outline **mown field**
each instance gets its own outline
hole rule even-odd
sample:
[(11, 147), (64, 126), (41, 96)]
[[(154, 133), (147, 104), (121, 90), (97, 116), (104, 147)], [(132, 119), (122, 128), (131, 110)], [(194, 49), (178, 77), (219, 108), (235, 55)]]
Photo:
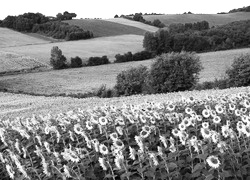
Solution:
[(174, 93), (163, 94), (147, 95), (146, 96), (140, 95), (124, 97), (104, 98), (89, 98), (81, 99), (66, 97), (54, 97), (34, 96), (18, 94), (6, 93), (0, 92), (0, 118), (5, 119), (9, 118), (13, 118), (20, 116), (26, 117), (30, 117), (33, 115), (47, 115), (48, 113), (53, 114), (65, 113), (69, 111), (75, 111), (79, 109), (93, 109), (94, 107), (98, 107), (106, 105), (112, 105), (118, 107), (122, 107), (124, 103), (136, 105), (147, 102), (159, 102), (163, 103), (169, 101), (176, 102), (174, 101), (179, 101), (183, 98), (196, 97), (194, 98), (204, 99), (208, 96), (219, 96), (225, 94), (233, 94), (241, 92), (248, 92), (250, 91), (249, 87), (243, 87), (241, 88), (235, 88), (220, 90), (189, 91)]
[[(134, 53), (143, 50), (142, 44), (143, 36), (137, 35), (123, 35), (119, 36), (105, 37), (91, 39), (87, 40), (72, 41), (52, 43), (45, 44), (31, 45), (12, 47), (6, 47), (0, 48), (0, 51), (11, 53), (19, 54), (31, 57), (31, 58), (38, 59), (40, 63), (44, 64), (49, 65), (50, 52), (53, 46), (58, 46), (69, 61), (71, 57), (78, 56), (86, 60), (90, 57), (95, 56), (102, 56), (107, 55), (110, 60), (113, 61), (116, 54), (121, 53), (125, 53), (129, 51)], [(3, 68), (6, 65), (2, 64)], [(0, 58), (0, 63), (2, 63), (1, 60)]]
[(144, 25), (142, 28), (133, 26), (131, 26), (128, 24), (122, 24), (110, 21), (95, 19), (75, 19), (71, 20), (63, 21), (71, 25), (75, 25), (81, 27), (82, 29), (92, 31), (94, 35), (94, 37), (98, 37), (115, 36), (129, 34), (142, 35), (146, 32), (147, 28), (143, 29)]
[(139, 22), (130, 20), (123, 18), (113, 18), (111, 19), (106, 19), (106, 21), (114, 22), (120, 24), (131, 26), (135, 27), (148, 31), (152, 32), (156, 32), (159, 28), (155, 27), (156, 26), (152, 26)]
[[(105, 65), (90, 67), (85, 67), (74, 69), (68, 69), (53, 71), (33, 73), (8, 76), (0, 77), (0, 87), (13, 91), (21, 91), (29, 93), (47, 94), (62, 93), (84, 93), (100, 87), (101, 85), (105, 84), (109, 87), (113, 87), (116, 82), (116, 78), (117, 74), (124, 70), (141, 65), (150, 66), (153, 60), (145, 60), (147, 61), (142, 61), (123, 63)], [(220, 78), (224, 76), (226, 69), (230, 66), (234, 59), (236, 57), (242, 54), (249, 53), (250, 49), (246, 47), (245, 49), (241, 49), (222, 51), (203, 53), (199, 54), (202, 64), (204, 68), (201, 72), (200, 77), (200, 82), (208, 81), (212, 81), (216, 78)]]
[(146, 20), (152, 21), (156, 19), (158, 19), (162, 22), (167, 26), (168, 26), (173, 23), (181, 23), (183, 24), (188, 23), (192, 23), (206, 20), (205, 21), (209, 22), (210, 27), (214, 26), (223, 25), (234, 21), (245, 20), (250, 19), (250, 12), (236, 12), (238, 13), (222, 14), (177, 14), (157, 15), (145, 15), (142, 17)]

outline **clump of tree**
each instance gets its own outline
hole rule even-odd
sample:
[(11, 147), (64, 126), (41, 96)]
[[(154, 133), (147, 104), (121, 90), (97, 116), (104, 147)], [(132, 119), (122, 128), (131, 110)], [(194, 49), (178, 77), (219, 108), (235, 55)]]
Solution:
[(88, 60), (87, 64), (85, 65), (90, 66), (94, 66), (106, 64), (109, 64), (110, 62), (107, 56), (103, 56), (101, 57), (90, 57)]
[(63, 21), (64, 20), (71, 20), (78, 15), (74, 13), (70, 13), (66, 11), (63, 13), (58, 13), (56, 16), (57, 20)]
[(71, 58), (71, 63), (70, 65), (73, 69), (74, 68), (82, 67), (82, 60), (79, 56), (75, 56), (77, 57)]
[(19, 31), (21, 31), (30, 32), (35, 24), (41, 24), (45, 23), (49, 21), (49, 18), (40, 13), (24, 13), (23, 15), (15, 16), (8, 16), (2, 21), (1, 26), (4, 27), (5, 27)]
[(121, 54), (117, 54), (115, 55), (115, 59), (114, 63), (119, 63), (133, 61), (137, 61), (150, 59), (154, 57), (154, 56), (151, 52), (147, 51), (140, 51), (142, 52), (138, 52), (134, 54), (130, 52), (128, 52), (122, 55)]
[(250, 12), (250, 6), (246, 6), (246, 7), (239, 8), (230, 10), (229, 13), (242, 12)]
[(170, 25), (169, 29), (161, 29), (156, 32), (149, 32), (145, 33), (143, 42), (143, 46), (145, 50), (157, 54), (172, 52), (179, 52), (183, 50), (188, 51), (202, 52), (211, 51), (230, 49), (235, 48), (248, 47), (250, 43), (250, 30), (249, 32), (250, 24), (250, 20), (243, 21), (238, 21), (214, 28), (208, 29), (208, 24), (205, 22), (190, 24), (192, 23)]
[(41, 24), (35, 24), (31, 32), (38, 33), (52, 37), (56, 39), (75, 40), (84, 39), (88, 39), (93, 37), (93, 33), (89, 31), (86, 31), (77, 26), (71, 25), (70, 25), (67, 23), (57, 21), (53, 21), (49, 22)]
[(66, 58), (62, 53), (61, 49), (58, 48), (58, 46), (54, 46), (53, 48), (52, 46), (51, 52), (50, 63), (54, 70), (55, 69), (62, 69), (67, 67), (66, 62)]

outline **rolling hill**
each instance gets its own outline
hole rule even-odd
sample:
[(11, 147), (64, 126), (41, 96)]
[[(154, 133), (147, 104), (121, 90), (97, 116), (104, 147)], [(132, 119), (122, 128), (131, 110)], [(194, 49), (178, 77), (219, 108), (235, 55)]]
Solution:
[[(53, 46), (58, 46), (69, 61), (71, 57), (79, 56), (85, 60), (93, 56), (102, 56), (107, 55), (110, 60), (113, 61), (116, 54), (121, 53), (125, 53), (129, 51), (134, 53), (143, 50), (142, 44), (143, 36), (135, 35), (123, 35), (119, 36), (115, 36), (96, 38), (85, 40), (71, 41), (52, 43), (42, 44), (30, 45), (11, 47), (6, 47), (0, 48), (1, 53), (17, 54), (20, 56), (27, 56), (38, 61), (42, 64), (49, 66), (50, 52)], [(1, 58), (0, 61), (3, 71), (8, 71), (9, 63), (11, 62), (6, 61), (5, 58)], [(12, 68), (16, 68), (14, 64)], [(1, 73), (1, 68), (0, 71)]]
[(6, 28), (0, 28), (0, 48), (9, 47), (25, 46), (27, 45), (44, 44), (50, 43), (50, 41), (44, 39), (31, 36)]
[[(7, 76), (0, 77), (0, 86), (2, 89), (5, 88), (12, 91), (21, 91), (29, 93), (45, 94), (66, 93), (66, 94), (73, 93), (85, 93), (99, 87), (105, 83), (108, 87), (113, 87), (116, 82), (116, 78), (117, 74), (124, 70), (141, 65), (144, 65), (150, 67), (152, 60), (145, 61), (140, 61), (124, 63), (113, 64), (97, 66), (90, 67), (86, 67), (71, 69), (67, 69), (55, 71), (32, 73)], [(209, 81), (222, 77), (225, 73), (226, 69), (230, 66), (236, 56), (249, 52), (249, 48), (242, 49), (222, 51), (203, 53), (199, 54), (202, 64), (204, 68), (200, 75), (200, 82)]]
[(173, 23), (183, 23), (181, 24), (188, 23), (192, 23), (205, 20), (205, 21), (209, 22), (210, 27), (214, 26), (223, 25), (234, 21), (245, 20), (250, 19), (250, 12), (236, 12), (238, 13), (220, 14), (178, 14), (158, 15), (145, 15), (142, 17), (146, 20), (151, 21), (155, 21), (153, 20), (158, 19), (162, 22), (167, 26), (168, 26)]
[(80, 27), (85, 30), (89, 30), (93, 32), (94, 36), (94, 37), (98, 37), (115, 36), (129, 34), (140, 35), (144, 35), (144, 34), (146, 31), (142, 28), (140, 28), (128, 25), (104, 20), (94, 19), (75, 19), (71, 20), (63, 21), (71, 25), (75, 25)]

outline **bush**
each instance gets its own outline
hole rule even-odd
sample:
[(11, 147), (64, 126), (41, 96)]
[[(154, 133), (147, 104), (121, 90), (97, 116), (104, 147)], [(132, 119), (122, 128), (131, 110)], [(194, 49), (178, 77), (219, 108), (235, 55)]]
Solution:
[(140, 51), (142, 52), (138, 52), (134, 54), (133, 55), (133, 61), (137, 61), (150, 59), (153, 58), (153, 54), (151, 52), (147, 51)]
[(66, 58), (63, 54), (62, 56), (62, 51), (57, 47), (59, 46), (54, 46), (51, 50), (51, 54), (50, 63), (53, 67), (53, 69), (61, 69), (66, 67)]
[(113, 62), (115, 63), (119, 63), (133, 61), (133, 56), (131, 52), (128, 52), (123, 55), (121, 55), (119, 54), (115, 55), (115, 59), (117, 59)]
[(224, 79), (216, 79), (213, 81), (206, 81), (202, 83), (198, 83), (195, 88), (195, 90), (200, 90), (215, 89), (224, 89), (229, 88), (228, 81), (228, 79), (226, 78), (222, 78)]
[(151, 87), (154, 89), (155, 93), (162, 93), (189, 90), (194, 87), (197, 82), (199, 73), (200, 72), (202, 68), (201, 63), (199, 57), (192, 53), (184, 52), (180, 52), (182, 53), (177, 53), (161, 54), (163, 55), (157, 57), (156, 60), (151, 66), (149, 77), (149, 82)]
[(148, 75), (148, 72), (147, 67), (143, 66), (140, 66), (136, 68), (132, 68), (121, 72), (117, 77), (117, 81), (115, 87), (115, 88), (117, 91), (118, 95), (123, 95), (127, 96), (128, 95), (139, 94), (143, 92), (143, 88), (146, 82), (146, 79)]
[(249, 86), (250, 84), (250, 54), (246, 54), (235, 58), (231, 68), (226, 71), (227, 76), (228, 74), (229, 81), (229, 85), (232, 87)]
[(90, 57), (87, 63), (87, 66), (94, 66), (98, 65), (109, 64), (110, 62), (108, 58), (106, 57), (108, 56), (103, 56), (101, 57)]
[(71, 65), (69, 65), (73, 68), (80, 67), (82, 67), (82, 59), (80, 57), (76, 56), (75, 58), (71, 58)]

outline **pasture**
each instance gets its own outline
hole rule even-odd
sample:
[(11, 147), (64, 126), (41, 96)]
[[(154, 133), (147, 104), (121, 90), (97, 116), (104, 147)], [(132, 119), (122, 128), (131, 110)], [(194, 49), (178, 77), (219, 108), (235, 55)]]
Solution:
[[(110, 60), (113, 61), (116, 54), (120, 53), (122, 54), (130, 51), (133, 53), (143, 50), (142, 44), (143, 36), (137, 35), (120, 35), (122, 36), (117, 36), (97, 38), (86, 40), (71, 41), (51, 43), (43, 44), (31, 45), (12, 47), (4, 47), (0, 48), (0, 51), (11, 53), (20, 54), (31, 57), (31, 58), (38, 59), (40, 63), (44, 64), (49, 66), (50, 52), (53, 46), (58, 46), (62, 51), (66, 58), (70, 61), (70, 58), (73, 57), (78, 56), (86, 60), (90, 57), (95, 56), (102, 56), (107, 55)], [(4, 68), (5, 64), (2, 63), (0, 58), (0, 62)]]
[[(124, 63), (112, 64), (98, 66), (77, 68), (75, 69), (67, 69), (55, 71), (41, 72), (8, 76), (4, 76), (0, 78), (0, 82), (1, 88), (5, 88), (12, 91), (21, 91), (29, 93), (47, 94), (62, 93), (84, 93), (100, 87), (101, 85), (105, 84), (109, 87), (113, 87), (116, 82), (116, 78), (117, 74), (124, 70), (141, 65), (150, 66), (153, 60), (148, 60), (144, 61), (141, 61)], [(222, 51), (203, 53), (198, 54), (200, 57), (202, 64), (204, 68), (201, 72), (200, 77), (200, 82), (208, 81), (212, 81), (216, 78), (220, 78), (224, 76), (226, 69), (230, 66), (233, 61), (235, 57), (245, 53), (249, 53), (250, 49), (246, 47), (245, 49), (241, 49)]]
[(143, 17), (144, 19), (149, 21), (153, 21), (156, 19), (158, 19), (167, 26), (174, 23), (183, 23), (181, 24), (189, 23), (193, 23), (206, 20), (205, 21), (209, 22), (210, 27), (215, 26), (217, 26), (227, 24), (234, 21), (246, 20), (250, 19), (250, 12), (236, 12), (238, 13), (220, 14), (177, 14), (157, 15), (144, 15)]
[(95, 38), (96, 37), (114, 36), (130, 34), (139, 35), (144, 35), (144, 34), (146, 31), (147, 30), (139, 27), (137, 27), (118, 23), (110, 21), (95, 19), (75, 19), (71, 20), (63, 21), (71, 25), (75, 25), (85, 30), (88, 30), (93, 32)]

